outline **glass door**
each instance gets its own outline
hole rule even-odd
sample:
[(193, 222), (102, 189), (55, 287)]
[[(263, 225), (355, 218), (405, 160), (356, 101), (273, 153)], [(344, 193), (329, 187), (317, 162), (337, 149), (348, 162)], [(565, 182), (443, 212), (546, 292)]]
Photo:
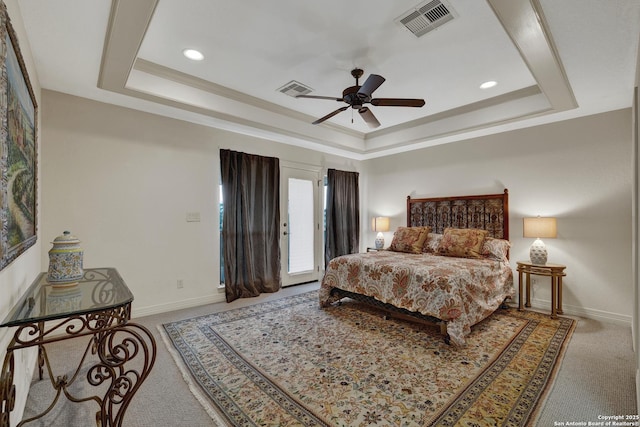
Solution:
[(286, 286), (318, 280), (321, 250), (321, 233), (319, 209), (319, 172), (291, 167), (281, 166), (281, 257), (282, 285)]

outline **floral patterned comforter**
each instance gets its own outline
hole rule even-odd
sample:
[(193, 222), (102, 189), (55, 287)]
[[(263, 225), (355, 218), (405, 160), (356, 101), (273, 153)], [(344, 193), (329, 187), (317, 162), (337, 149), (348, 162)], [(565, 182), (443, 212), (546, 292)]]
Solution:
[(345, 255), (332, 259), (327, 267), (320, 289), (320, 307), (326, 307), (340, 298), (330, 295), (331, 289), (336, 288), (372, 297), (380, 301), (411, 311), (434, 317), (446, 321), (448, 335), (454, 345), (463, 346), (472, 326), (488, 316), (496, 310), (506, 297), (512, 297), (515, 292), (513, 285), (513, 273), (508, 263), (489, 259), (475, 259), (451, 257), (429, 254), (412, 254), (388, 251), (381, 251), (361, 254)]

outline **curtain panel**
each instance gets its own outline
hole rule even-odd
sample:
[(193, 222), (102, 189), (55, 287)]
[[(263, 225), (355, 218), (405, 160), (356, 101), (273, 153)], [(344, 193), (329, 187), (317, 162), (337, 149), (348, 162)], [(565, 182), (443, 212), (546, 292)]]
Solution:
[(280, 180), (279, 159), (221, 149), (220, 153), (223, 200), (223, 216), (222, 235), (224, 251), (225, 285), (226, 301), (230, 302), (239, 298), (254, 297), (264, 292), (277, 292), (281, 286), (280, 259)]
[(359, 174), (355, 172), (341, 171), (328, 168), (327, 181), (325, 259), (325, 267), (331, 259), (337, 256), (359, 252), (360, 217), (359, 212)]

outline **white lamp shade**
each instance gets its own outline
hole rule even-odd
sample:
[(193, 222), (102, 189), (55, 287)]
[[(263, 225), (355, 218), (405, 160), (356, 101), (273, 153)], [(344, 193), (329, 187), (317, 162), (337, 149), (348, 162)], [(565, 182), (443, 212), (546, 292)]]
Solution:
[(390, 221), (388, 217), (374, 217), (372, 221), (372, 227), (373, 231), (381, 232), (385, 232), (389, 231), (390, 227)]
[(530, 238), (557, 238), (557, 223), (556, 218), (550, 217), (536, 217), (534, 218), (523, 218), (523, 236)]

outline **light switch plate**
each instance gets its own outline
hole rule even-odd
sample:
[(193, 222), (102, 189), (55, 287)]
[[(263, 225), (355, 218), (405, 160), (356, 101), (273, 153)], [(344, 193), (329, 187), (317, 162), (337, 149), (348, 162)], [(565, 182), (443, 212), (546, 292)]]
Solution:
[(200, 222), (200, 212), (187, 212), (186, 217), (186, 221), (189, 222)]

